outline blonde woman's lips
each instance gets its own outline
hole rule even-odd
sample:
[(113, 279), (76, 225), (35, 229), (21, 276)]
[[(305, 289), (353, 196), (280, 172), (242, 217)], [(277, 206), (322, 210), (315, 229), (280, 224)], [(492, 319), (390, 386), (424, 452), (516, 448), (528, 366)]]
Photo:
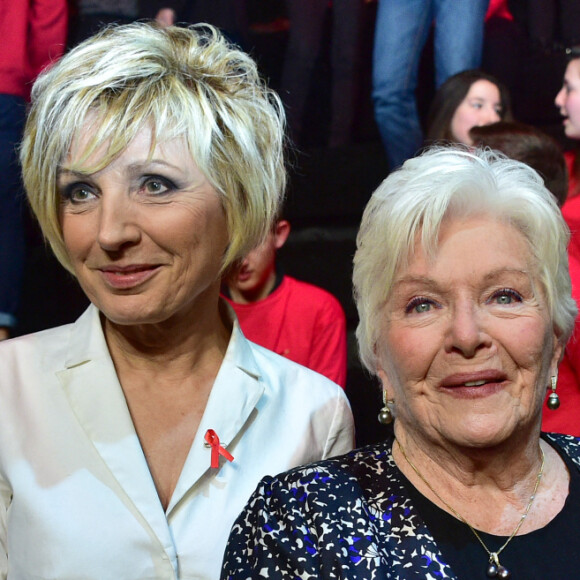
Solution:
[(160, 268), (160, 265), (140, 264), (135, 264), (121, 267), (117, 266), (109, 266), (99, 269), (103, 278), (107, 284), (112, 288), (120, 290), (132, 289), (146, 282), (156, 274)]

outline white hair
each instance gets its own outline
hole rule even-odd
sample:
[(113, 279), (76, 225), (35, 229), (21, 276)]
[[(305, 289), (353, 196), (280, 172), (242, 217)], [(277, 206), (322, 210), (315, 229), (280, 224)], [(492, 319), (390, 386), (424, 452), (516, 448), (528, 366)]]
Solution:
[(376, 349), (380, 330), (380, 310), (388, 299), (397, 272), (407, 264), (418, 238), (427, 255), (434, 255), (437, 246), (439, 230), (444, 219), (452, 216), (462, 217), (481, 214), (492, 216), (517, 228), (527, 240), (537, 268), (537, 276), (544, 289), (551, 320), (561, 341), (565, 344), (572, 332), (577, 309), (571, 294), (571, 284), (568, 269), (567, 249), (569, 231), (553, 196), (544, 186), (542, 178), (529, 166), (489, 150), (469, 151), (463, 148), (436, 147), (427, 150), (419, 157), (406, 161), (402, 167), (388, 176), (373, 194), (365, 209), (358, 235), (353, 274), (354, 294), (359, 316), (357, 335), (361, 360), (369, 371), (377, 373)]

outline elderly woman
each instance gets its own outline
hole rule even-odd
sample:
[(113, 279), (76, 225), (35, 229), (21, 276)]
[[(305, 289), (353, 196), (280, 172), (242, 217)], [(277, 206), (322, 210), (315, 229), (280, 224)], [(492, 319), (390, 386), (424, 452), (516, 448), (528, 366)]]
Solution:
[(272, 478), (264, 479), (233, 527), (221, 578), (265, 577), (270, 579), (293, 578), (404, 579), (423, 578), (574, 578), (580, 565), (580, 539), (577, 529), (580, 516), (580, 444), (574, 437), (540, 434), (542, 404), (548, 388), (554, 401), (559, 361), (577, 311), (571, 296), (566, 256), (567, 230), (555, 201), (532, 168), (492, 153), (444, 148), (408, 161), (377, 189), (364, 212), (354, 263), (354, 286), (360, 318), (357, 334), (363, 363), (382, 380), (386, 404), (379, 417), (386, 422), (394, 415), (394, 434), (383, 443)]
[(469, 132), (473, 127), (486, 125), (504, 120), (509, 122), (512, 118), (510, 99), (507, 88), (496, 78), (482, 71), (474, 69), (461, 72), (447, 79), (438, 90), (430, 106), (427, 122), (427, 141), (431, 143), (446, 141), (472, 146), (473, 142)]
[(282, 108), (278, 98), (260, 82), (253, 60), (231, 47), (212, 27), (158, 29), (144, 24), (110, 29), (74, 49), (36, 83), (21, 155), (29, 200), (58, 259), (77, 279), (92, 303), (76, 323), (4, 343), (0, 355), (0, 578), (116, 579), (217, 578), (230, 526), (262, 476), (349, 450), (352, 443), (352, 416), (340, 386), (245, 340), (233, 313), (219, 298), (221, 272), (262, 240), (269, 230), (284, 187)]

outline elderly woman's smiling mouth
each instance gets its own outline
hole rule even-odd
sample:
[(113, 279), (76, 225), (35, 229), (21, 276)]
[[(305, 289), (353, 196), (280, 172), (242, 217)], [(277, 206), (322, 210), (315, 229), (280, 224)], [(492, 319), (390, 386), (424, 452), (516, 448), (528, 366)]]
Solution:
[(466, 372), (452, 374), (444, 378), (441, 382), (439, 388), (443, 391), (447, 392), (453, 396), (468, 398), (476, 398), (483, 397), (494, 394), (506, 387), (508, 381), (506, 372), (492, 369), (488, 369), (466, 373)]

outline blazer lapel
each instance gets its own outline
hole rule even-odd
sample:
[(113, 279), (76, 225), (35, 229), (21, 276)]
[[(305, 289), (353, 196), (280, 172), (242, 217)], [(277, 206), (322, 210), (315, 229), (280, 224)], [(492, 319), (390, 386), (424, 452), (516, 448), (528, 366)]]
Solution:
[[(242, 430), (264, 392), (264, 386), (260, 379), (260, 372), (249, 344), (243, 336), (236, 320), (227, 351), (215, 381), (204, 413), (167, 511), (168, 518), (181, 500), (210, 469), (215, 474), (219, 473), (219, 469), (211, 468), (211, 447), (205, 442), (205, 435), (208, 429), (212, 429), (219, 437), (220, 445), (231, 451), (235, 459), (235, 446), (236, 438), (242, 435)], [(220, 468), (227, 460), (220, 456)]]
[[(205, 442), (205, 435), (208, 429), (214, 429), (223, 447), (232, 448), (264, 392), (259, 370), (251, 349), (235, 322), (228, 348), (213, 387), (204, 413), (168, 508), (164, 512), (138, 438), (105, 341), (97, 309), (92, 306), (75, 324), (71, 336), (65, 368), (57, 374), (75, 415), (106, 466), (118, 484), (118, 493), (133, 505), (143, 523), (163, 542), (171, 543), (168, 519), (183, 498), (208, 471), (220, 472), (210, 467), (211, 449)], [(226, 460), (220, 456), (220, 465)]]
[(151, 528), (163, 543), (170, 542), (168, 524), (136, 432), (104, 338), (97, 309), (91, 306), (88, 311), (77, 321), (72, 332), (65, 369), (57, 373), (75, 415), (103, 461), (119, 485), (118, 493), (130, 501), (142, 517), (142, 522)]

